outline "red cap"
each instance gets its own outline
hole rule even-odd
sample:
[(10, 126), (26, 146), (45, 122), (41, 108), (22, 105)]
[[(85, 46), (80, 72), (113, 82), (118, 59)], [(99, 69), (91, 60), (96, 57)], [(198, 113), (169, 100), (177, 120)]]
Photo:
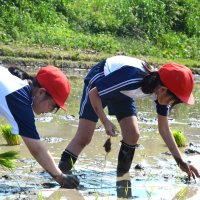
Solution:
[(170, 63), (163, 65), (158, 71), (158, 73), (163, 84), (174, 94), (183, 102), (192, 105), (195, 101), (192, 92), (194, 85), (194, 80), (193, 75), (190, 69), (185, 66), (175, 63)]
[(36, 78), (40, 85), (47, 90), (47, 91), (51, 96), (58, 106), (64, 110), (66, 110), (65, 103), (70, 92), (70, 84), (67, 78), (63, 72), (59, 69), (57, 67), (51, 66), (45, 66), (47, 67), (42, 67), (38, 72), (36, 76)]

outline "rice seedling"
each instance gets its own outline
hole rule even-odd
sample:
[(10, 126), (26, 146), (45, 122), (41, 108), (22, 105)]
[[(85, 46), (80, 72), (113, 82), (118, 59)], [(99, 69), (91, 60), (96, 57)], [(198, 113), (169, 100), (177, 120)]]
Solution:
[(95, 196), (95, 200), (98, 200), (99, 199), (99, 195), (98, 191), (95, 190), (95, 194), (94, 192)]
[(128, 180), (125, 188), (125, 193), (126, 197), (127, 197), (129, 189), (129, 183)]
[(108, 153), (111, 151), (111, 135), (106, 141), (104, 145), (103, 146), (107, 154)]
[[(111, 136), (109, 136), (109, 137), (106, 141), (103, 146), (107, 154), (106, 155), (111, 151)], [(113, 127), (114, 133), (115, 131), (118, 135), (119, 132), (116, 126), (114, 124)]]
[(181, 184), (181, 173), (182, 173), (178, 165), (176, 165), (176, 179), (175, 180), (176, 184)]
[(185, 147), (187, 142), (186, 138), (183, 132), (179, 130), (173, 130), (172, 132), (175, 139), (176, 143), (178, 147)]
[(42, 192), (39, 192), (37, 196), (38, 200), (44, 200), (44, 198), (42, 194)]
[(74, 173), (74, 175), (76, 171), (74, 166), (74, 162), (72, 158), (70, 156), (70, 161), (72, 166), (72, 170)]
[(176, 194), (176, 198), (179, 200), (182, 200), (186, 199), (187, 194), (188, 192), (188, 188), (183, 186), (180, 191)]
[(14, 169), (15, 167), (15, 163), (14, 159), (15, 161), (18, 157), (18, 152), (14, 151), (9, 151), (7, 152), (1, 153), (0, 156), (0, 165), (8, 169)]
[(11, 126), (8, 124), (4, 125), (1, 125), (1, 133), (3, 137), (6, 141), (8, 145), (19, 145), (20, 143), (20, 136), (15, 134), (12, 134), (11, 130)]
[(150, 200), (152, 197), (154, 188), (156, 188), (154, 186), (150, 186), (149, 190), (147, 189), (146, 188), (146, 192), (148, 200)]

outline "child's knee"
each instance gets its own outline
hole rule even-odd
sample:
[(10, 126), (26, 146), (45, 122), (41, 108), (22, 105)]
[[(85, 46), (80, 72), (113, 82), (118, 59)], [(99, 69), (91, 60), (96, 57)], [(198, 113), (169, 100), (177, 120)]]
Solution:
[(134, 145), (137, 144), (137, 140), (138, 141), (140, 136), (140, 132), (134, 132), (136, 131), (132, 132), (129, 132), (131, 133), (127, 134), (123, 137), (123, 141), (128, 144), (130, 145)]

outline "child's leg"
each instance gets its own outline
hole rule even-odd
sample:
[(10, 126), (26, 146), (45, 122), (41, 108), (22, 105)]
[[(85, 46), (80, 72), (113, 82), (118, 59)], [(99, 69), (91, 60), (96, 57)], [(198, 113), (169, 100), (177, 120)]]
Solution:
[(121, 126), (123, 140), (122, 141), (121, 146), (118, 157), (118, 162), (117, 169), (118, 175), (123, 175), (123, 174), (128, 172), (131, 166), (135, 151), (135, 149), (137, 146), (137, 142), (139, 138), (139, 130), (136, 116), (131, 116), (129, 117), (123, 118), (120, 122), (120, 128)]
[(76, 161), (78, 157), (78, 156), (85, 146), (89, 144), (92, 138), (94, 132), (95, 126), (96, 128), (96, 123), (89, 120), (84, 119), (80, 119), (79, 122), (78, 130), (77, 130), (76, 134), (67, 147), (63, 153), (62, 152), (61, 158), (59, 163), (59, 167), (63, 173), (65, 173), (70, 170), (71, 170)]

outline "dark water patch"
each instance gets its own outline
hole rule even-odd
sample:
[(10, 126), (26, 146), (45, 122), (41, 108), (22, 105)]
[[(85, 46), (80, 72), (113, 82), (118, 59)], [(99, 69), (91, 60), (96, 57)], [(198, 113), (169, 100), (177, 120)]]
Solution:
[(50, 182), (52, 183), (42, 183), (43, 188), (46, 188), (44, 189), (49, 188), (59, 187), (58, 184), (54, 183)]
[(185, 149), (185, 153), (188, 154), (200, 154), (200, 145), (192, 143), (190, 143), (188, 147)]
[(200, 123), (198, 122), (189, 122), (188, 125), (194, 128), (200, 128)]

